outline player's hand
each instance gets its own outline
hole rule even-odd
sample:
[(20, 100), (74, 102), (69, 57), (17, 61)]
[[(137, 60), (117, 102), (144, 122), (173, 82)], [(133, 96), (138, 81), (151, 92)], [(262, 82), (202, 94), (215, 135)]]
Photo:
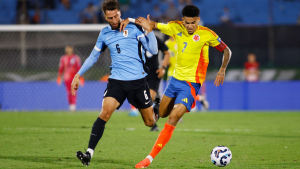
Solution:
[(225, 70), (227, 69), (221, 68), (217, 74), (216, 78), (214, 82), (215, 87), (216, 86), (223, 85), (225, 74)]
[(158, 69), (156, 72), (158, 75), (157, 76), (158, 78), (162, 78), (163, 77), (165, 73), (165, 69), (163, 68)]
[(121, 21), (120, 26), (120, 31), (119, 29), (120, 33), (122, 31), (124, 31), (125, 27), (129, 24), (129, 20), (127, 17), (125, 20)]
[(82, 86), (83, 87), (85, 83), (85, 79), (81, 76), (79, 79), (81, 87)]
[(137, 19), (136, 20), (136, 24), (140, 25), (141, 26), (146, 30), (148, 31), (148, 33), (152, 31), (152, 27), (150, 23), (151, 23), (150, 16), (150, 14), (148, 14), (147, 17), (147, 19), (142, 17), (140, 17)]
[(61, 76), (58, 76), (56, 81), (58, 85), (61, 85), (62, 81)]
[(80, 83), (79, 76), (81, 75), (77, 74), (76, 74), (73, 79), (71, 86), (71, 91), (73, 96), (75, 96), (75, 91), (79, 89), (78, 88)]

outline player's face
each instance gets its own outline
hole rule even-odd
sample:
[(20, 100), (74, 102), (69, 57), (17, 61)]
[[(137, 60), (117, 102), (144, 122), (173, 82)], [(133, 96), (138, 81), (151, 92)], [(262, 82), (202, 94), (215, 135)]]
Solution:
[(65, 49), (65, 53), (68, 55), (72, 55), (73, 53), (73, 48), (69, 46), (68, 45)]
[(106, 10), (105, 13), (105, 18), (110, 25), (113, 30), (118, 29), (121, 21), (121, 14), (119, 10), (115, 9), (116, 10)]
[(248, 56), (248, 60), (251, 64), (252, 63), (256, 61), (256, 56), (253, 54), (249, 54)]
[(198, 22), (200, 21), (200, 17), (187, 17), (185, 16), (182, 18), (183, 22), (183, 23), (185, 27), (189, 34), (192, 34), (197, 30), (198, 26)]

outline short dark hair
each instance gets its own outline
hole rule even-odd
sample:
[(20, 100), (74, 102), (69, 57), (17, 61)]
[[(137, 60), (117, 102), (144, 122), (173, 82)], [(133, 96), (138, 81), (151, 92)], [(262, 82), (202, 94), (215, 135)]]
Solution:
[(117, 0), (106, 0), (102, 5), (102, 10), (104, 13), (105, 15), (106, 10), (115, 10), (115, 9), (119, 10), (119, 4)]
[(194, 5), (187, 5), (183, 8), (182, 12), (182, 16), (191, 17), (198, 17), (200, 13), (200, 12), (199, 8)]

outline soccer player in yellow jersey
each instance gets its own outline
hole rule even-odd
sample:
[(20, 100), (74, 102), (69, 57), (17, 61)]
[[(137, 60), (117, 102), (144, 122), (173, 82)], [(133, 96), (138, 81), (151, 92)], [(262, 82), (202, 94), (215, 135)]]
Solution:
[[(159, 113), (161, 117), (169, 117), (163, 129), (160, 133), (152, 150), (149, 155), (135, 166), (137, 168), (147, 168), (156, 156), (169, 141), (180, 118), (188, 111), (190, 111), (194, 104), (195, 97), (205, 79), (207, 68), (209, 61), (208, 52), (209, 46), (215, 47), (219, 51), (224, 53), (222, 65), (218, 73), (214, 83), (217, 86), (223, 84), (226, 68), (229, 62), (231, 55), (231, 51), (215, 32), (205, 27), (198, 26), (200, 10), (195, 5), (186, 5), (182, 11), (182, 21), (172, 21), (167, 24), (152, 22), (148, 14), (148, 19), (140, 17), (134, 21), (137, 24), (142, 26), (148, 24), (147, 22), (151, 22), (152, 29), (158, 29), (163, 33), (175, 38), (177, 45), (177, 59), (173, 75), (170, 79), (167, 87), (161, 101), (159, 109)], [(126, 25), (129, 20), (128, 18), (122, 23)]]

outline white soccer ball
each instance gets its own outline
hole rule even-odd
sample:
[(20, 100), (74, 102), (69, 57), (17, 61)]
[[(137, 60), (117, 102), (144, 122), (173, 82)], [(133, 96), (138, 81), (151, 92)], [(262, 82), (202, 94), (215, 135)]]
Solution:
[(221, 145), (216, 147), (212, 150), (210, 157), (211, 157), (211, 159), (212, 163), (217, 166), (222, 167), (226, 166), (227, 165), (231, 162), (232, 156), (232, 154), (229, 148)]

